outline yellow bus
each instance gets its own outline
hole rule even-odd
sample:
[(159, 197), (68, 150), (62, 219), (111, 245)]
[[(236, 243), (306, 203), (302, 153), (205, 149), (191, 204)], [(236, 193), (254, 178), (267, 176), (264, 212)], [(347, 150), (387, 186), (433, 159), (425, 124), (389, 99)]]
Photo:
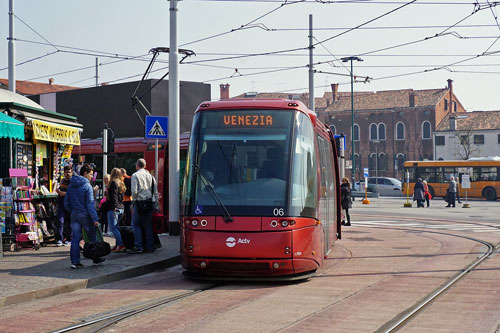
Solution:
[[(404, 170), (409, 172), (409, 194), (413, 195), (413, 188), (418, 178), (427, 181), (430, 194), (434, 197), (445, 197), (449, 184), (449, 180), (451, 176), (455, 176), (458, 185), (460, 197), (465, 199), (465, 189), (462, 188), (462, 175), (466, 174), (470, 174), (470, 188), (467, 189), (467, 196), (472, 197), (479, 198), (483, 197), (487, 200), (496, 200), (500, 195), (500, 157), (490, 157), (486, 158), (476, 158), (468, 160), (446, 161), (408, 161), (404, 163)], [(403, 193), (406, 194), (407, 188), (406, 182), (402, 188)]]

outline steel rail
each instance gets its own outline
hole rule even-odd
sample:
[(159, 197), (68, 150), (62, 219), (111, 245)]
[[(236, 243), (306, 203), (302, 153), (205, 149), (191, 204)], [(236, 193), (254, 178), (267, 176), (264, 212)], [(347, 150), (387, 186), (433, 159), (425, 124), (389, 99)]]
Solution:
[(51, 332), (54, 333), (62, 333), (69, 332), (101, 323), (105, 322), (92, 332), (98, 332), (105, 328), (117, 323), (120, 321), (157, 307), (180, 300), (219, 286), (221, 284), (214, 284), (199, 289), (171, 296), (159, 298), (145, 304), (128, 309), (109, 314), (107, 315), (78, 324), (72, 325), (62, 329)]
[[(429, 294), (423, 301), (407, 310), (405, 314), (398, 318), (390, 321), (375, 331), (376, 332), (395, 332), (405, 325), (408, 322), (418, 313), (438, 297), (442, 295), (452, 286), (472, 271), (477, 266), (485, 260), (500, 248), (500, 243), (495, 246), (488, 242), (478, 239), (461, 235), (425, 230), (419, 230), (422, 232), (434, 234), (440, 234), (448, 236), (452, 236), (466, 239), (480, 243), (486, 246), (487, 250), (483, 252), (482, 256), (478, 258), (461, 271), (462, 272), (453, 277), (443, 286)], [(379, 227), (378, 228), (398, 230), (414, 230), (419, 228)], [(367, 227), (366, 225), (361, 227)]]

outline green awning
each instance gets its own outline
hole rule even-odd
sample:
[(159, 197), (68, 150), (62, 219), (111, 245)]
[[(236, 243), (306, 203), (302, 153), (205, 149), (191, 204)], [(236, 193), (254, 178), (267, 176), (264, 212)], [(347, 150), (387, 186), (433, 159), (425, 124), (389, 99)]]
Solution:
[(3, 113), (0, 113), (0, 138), (10, 138), (20, 140), (24, 140), (24, 123), (21, 122)]

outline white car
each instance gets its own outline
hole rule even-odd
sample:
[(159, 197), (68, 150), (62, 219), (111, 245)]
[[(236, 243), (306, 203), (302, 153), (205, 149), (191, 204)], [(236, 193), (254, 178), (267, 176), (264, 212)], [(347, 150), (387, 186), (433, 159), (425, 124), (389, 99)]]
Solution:
[(368, 186), (372, 188), (377, 190), (380, 195), (392, 195), (401, 196), (402, 194), (401, 190), (402, 184), (398, 179), (387, 177), (368, 177)]

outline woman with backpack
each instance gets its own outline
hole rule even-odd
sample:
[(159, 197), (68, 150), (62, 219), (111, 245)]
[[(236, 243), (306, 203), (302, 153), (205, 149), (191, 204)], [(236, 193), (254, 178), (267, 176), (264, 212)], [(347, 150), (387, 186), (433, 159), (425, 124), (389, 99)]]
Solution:
[(125, 248), (120, 232), (118, 228), (118, 224), (122, 216), (124, 211), (123, 198), (123, 194), (125, 193), (126, 189), (120, 169), (114, 168), (111, 172), (110, 177), (110, 181), (107, 190), (108, 197), (107, 200), (107, 206), (108, 210), (107, 215), (108, 225), (114, 236), (116, 241), (116, 245), (112, 250), (112, 252), (124, 252)]

